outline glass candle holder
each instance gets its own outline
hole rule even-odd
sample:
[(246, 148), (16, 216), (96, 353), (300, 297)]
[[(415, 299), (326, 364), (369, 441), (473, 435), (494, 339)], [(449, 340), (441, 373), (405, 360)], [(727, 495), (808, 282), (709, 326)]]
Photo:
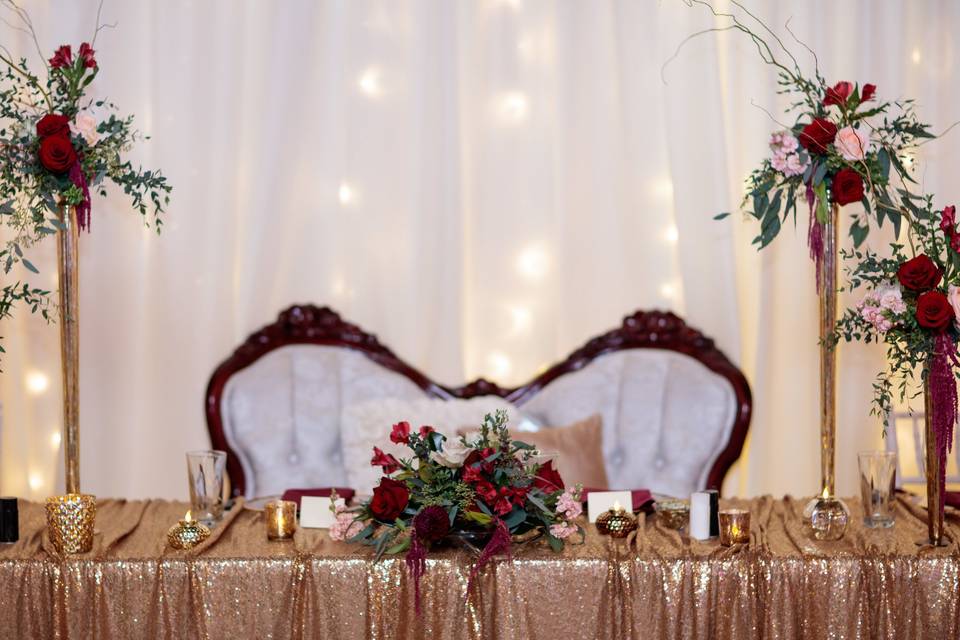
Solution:
[(688, 525), (690, 508), (688, 502), (680, 500), (664, 500), (666, 501), (657, 502), (655, 507), (658, 521), (664, 526), (670, 529), (678, 530), (682, 529)]
[(745, 510), (737, 509), (729, 509), (719, 511), (719, 532), (721, 545), (726, 546), (749, 543), (750, 539), (750, 512)]
[(205, 540), (210, 536), (210, 529), (196, 520), (192, 518), (191, 512), (188, 511), (184, 518), (168, 530), (167, 537), (168, 542), (171, 547), (178, 550), (183, 550), (190, 549)]
[(292, 538), (297, 528), (296, 514), (297, 510), (297, 503), (293, 501), (276, 500), (266, 503), (264, 511), (268, 540), (284, 540)]

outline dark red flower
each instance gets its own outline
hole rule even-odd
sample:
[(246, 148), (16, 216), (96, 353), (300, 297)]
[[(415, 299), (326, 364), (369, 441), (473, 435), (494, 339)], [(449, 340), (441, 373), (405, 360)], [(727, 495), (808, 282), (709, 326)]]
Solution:
[(940, 228), (952, 237), (956, 225), (955, 208), (954, 204), (949, 206), (945, 207), (941, 213), (941, 217)]
[(799, 136), (799, 141), (802, 146), (812, 153), (826, 154), (828, 145), (832, 144), (837, 134), (837, 128), (835, 124), (826, 118), (817, 118), (805, 126)]
[(564, 483), (558, 471), (554, 468), (552, 460), (548, 460), (546, 464), (540, 466), (533, 481), (533, 486), (538, 488), (547, 493), (551, 493), (565, 489)]
[(513, 506), (508, 496), (501, 496), (496, 501), (492, 508), (497, 515), (503, 516), (513, 510)]
[(60, 68), (72, 65), (73, 64), (71, 45), (61, 45), (55, 52), (54, 56), (49, 61), (49, 65), (53, 68)]
[(425, 439), (431, 433), (435, 432), (435, 429), (431, 426), (421, 426), (419, 430), (419, 434), (421, 438)]
[(530, 488), (528, 487), (515, 487), (511, 489), (511, 499), (516, 506), (523, 507), (526, 501)]
[(476, 465), (465, 465), (463, 467), (463, 471), (462, 478), (464, 482), (471, 483), (476, 483), (483, 479), (480, 467)]
[(861, 176), (853, 169), (846, 167), (837, 172), (832, 181), (832, 191), (833, 201), (838, 205), (843, 206), (851, 203), (858, 202), (863, 198), (864, 192), (864, 185)]
[(52, 136), (57, 136), (69, 138), (70, 134), (69, 120), (66, 116), (59, 114), (51, 113), (45, 115), (37, 122), (36, 127), (37, 134), (40, 138), (44, 138)]
[(53, 136), (42, 139), (38, 154), (41, 163), (45, 168), (54, 173), (66, 173), (76, 163), (77, 159), (76, 153), (69, 139), (58, 136)]
[(390, 441), (397, 444), (407, 444), (411, 430), (410, 423), (403, 421), (393, 425), (390, 437)]
[(489, 481), (481, 480), (476, 484), (475, 488), (476, 494), (486, 502), (490, 504), (496, 499), (497, 495), (496, 489)]
[(426, 542), (432, 542), (440, 539), (448, 534), (450, 527), (450, 521), (448, 512), (442, 507), (435, 505), (431, 506), (427, 506), (418, 513), (413, 520), (413, 524), (417, 537)]
[(95, 50), (87, 43), (85, 42), (80, 45), (78, 53), (79, 59), (82, 59), (85, 67), (88, 68), (93, 68), (97, 66), (97, 63), (94, 56)]
[(898, 267), (897, 278), (903, 287), (914, 292), (923, 292), (934, 288), (939, 284), (944, 271), (939, 267), (925, 254), (921, 254), (905, 262)]
[(409, 491), (405, 484), (384, 476), (373, 492), (373, 496), (369, 504), (369, 509), (372, 515), (380, 521), (391, 522), (397, 519), (406, 507), (409, 501)]
[(876, 85), (867, 83), (863, 85), (860, 101), (865, 102), (870, 100), (874, 97), (876, 89)]
[(918, 323), (922, 327), (929, 329), (938, 330), (946, 329), (955, 318), (953, 309), (946, 295), (939, 291), (926, 291), (918, 297), (915, 315)]
[(953, 250), (960, 253), (960, 234), (953, 234), (950, 239), (950, 245)]
[(491, 456), (495, 453), (495, 449), (488, 447), (483, 449), (475, 449), (468, 455), (464, 462), (464, 466), (467, 467), (479, 464), (481, 469), (485, 472), (490, 473), (493, 468), (493, 462), (482, 462), (487, 458)]
[(377, 447), (373, 447), (374, 454), (371, 460), (371, 466), (381, 466), (385, 474), (389, 474), (394, 472), (400, 468), (399, 461), (391, 454), (387, 454)]
[(825, 97), (823, 101), (824, 106), (837, 105), (841, 105), (845, 104), (847, 100), (852, 93), (854, 88), (852, 83), (847, 81), (842, 81), (837, 83), (834, 87), (827, 89)]

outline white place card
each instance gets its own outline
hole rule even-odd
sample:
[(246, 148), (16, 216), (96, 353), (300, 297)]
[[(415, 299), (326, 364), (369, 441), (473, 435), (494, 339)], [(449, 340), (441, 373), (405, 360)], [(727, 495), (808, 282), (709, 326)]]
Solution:
[(618, 505), (627, 512), (632, 513), (632, 495), (630, 491), (616, 491), (594, 492), (591, 491), (588, 495), (588, 518), (589, 522), (594, 523), (601, 514), (613, 508)]
[[(329, 497), (305, 496), (301, 498), (300, 511), (299, 526), (303, 528), (330, 528), (335, 521), (335, 517), (330, 509), (331, 501)], [(341, 506), (345, 504), (343, 497), (338, 499), (336, 505)]]

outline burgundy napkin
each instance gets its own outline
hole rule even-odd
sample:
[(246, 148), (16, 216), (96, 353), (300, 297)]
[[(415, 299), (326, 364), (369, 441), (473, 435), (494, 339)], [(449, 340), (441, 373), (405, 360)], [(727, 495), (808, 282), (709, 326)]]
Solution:
[(331, 491), (335, 490), (340, 498), (343, 498), (346, 504), (349, 504), (355, 493), (354, 489), (344, 488), (334, 488), (326, 487), (324, 488), (316, 488), (310, 489), (306, 488), (288, 489), (282, 494), (282, 499), (296, 502), (299, 510), (302, 497), (330, 497)]
[(960, 509), (960, 492), (945, 492), (944, 499), (946, 505), (959, 509)]
[[(650, 491), (645, 489), (631, 490), (632, 504), (632, 512), (642, 511), (647, 512), (652, 512), (655, 501)], [(589, 492), (610, 491), (608, 489), (584, 488), (582, 492), (582, 501), (586, 504)]]

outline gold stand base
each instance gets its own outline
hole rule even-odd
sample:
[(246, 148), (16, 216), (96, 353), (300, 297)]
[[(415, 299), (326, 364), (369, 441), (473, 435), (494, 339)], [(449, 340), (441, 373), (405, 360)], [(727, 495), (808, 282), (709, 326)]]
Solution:
[(96, 506), (96, 499), (94, 495), (80, 494), (68, 494), (46, 498), (46, 512), (49, 537), (55, 549), (62, 554), (88, 553), (93, 547)]

